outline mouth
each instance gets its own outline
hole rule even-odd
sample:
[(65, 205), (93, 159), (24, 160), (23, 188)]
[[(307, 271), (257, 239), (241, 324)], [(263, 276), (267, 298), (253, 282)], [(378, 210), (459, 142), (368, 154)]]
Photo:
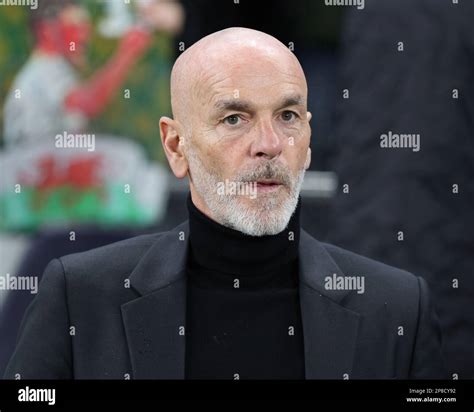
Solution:
[(270, 192), (278, 190), (279, 188), (283, 186), (281, 182), (274, 180), (267, 180), (263, 179), (257, 181), (257, 190), (261, 192)]

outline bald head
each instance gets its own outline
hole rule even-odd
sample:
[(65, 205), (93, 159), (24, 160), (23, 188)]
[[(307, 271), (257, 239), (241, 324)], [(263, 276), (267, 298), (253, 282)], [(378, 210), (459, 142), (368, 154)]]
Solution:
[(247, 28), (236, 27), (225, 29), (211, 34), (201, 39), (180, 55), (173, 67), (171, 75), (171, 103), (174, 118), (185, 125), (196, 105), (201, 106), (203, 94), (206, 95), (219, 74), (236, 67), (251, 71), (264, 62), (272, 63), (277, 67), (300, 78), (306, 91), (306, 80), (302, 69), (296, 57), (286, 46), (274, 37), (262, 32)]
[[(167, 158), (176, 178), (189, 178), (192, 201), (202, 212), (219, 223), (251, 235), (275, 234), (284, 229), (296, 206), (305, 170), (309, 167), (311, 155), (309, 146), (311, 133), (310, 123), (311, 115), (307, 110), (307, 88), (305, 76), (299, 62), (290, 50), (275, 38), (259, 31), (243, 28), (230, 28), (212, 34), (198, 41), (178, 58), (172, 70), (171, 83), (172, 106), (174, 119), (163, 116), (160, 120), (160, 133)], [(223, 182), (252, 185), (254, 194), (248, 197), (221, 191)]]

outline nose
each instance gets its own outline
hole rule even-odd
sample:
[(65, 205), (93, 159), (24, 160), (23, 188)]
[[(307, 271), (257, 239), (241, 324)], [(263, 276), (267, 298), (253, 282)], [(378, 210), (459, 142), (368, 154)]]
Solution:
[(256, 137), (252, 144), (251, 149), (251, 157), (263, 157), (267, 159), (272, 159), (280, 155), (283, 149), (283, 144), (282, 140), (275, 130), (270, 119), (267, 121), (261, 121), (257, 127)]

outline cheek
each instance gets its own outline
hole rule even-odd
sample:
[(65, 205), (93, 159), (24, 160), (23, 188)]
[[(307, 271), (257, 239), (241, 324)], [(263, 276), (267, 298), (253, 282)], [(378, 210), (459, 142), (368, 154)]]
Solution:
[[(214, 146), (216, 145), (207, 144), (207, 139), (205, 144), (195, 144), (194, 137), (192, 142), (193, 146), (192, 150), (199, 159), (205, 169), (210, 173), (220, 178), (224, 176), (223, 172), (225, 169), (224, 157), (218, 147)], [(197, 138), (199, 142), (203, 141), (205, 137), (201, 136)]]
[(199, 141), (206, 143), (198, 145), (197, 149), (202, 156), (202, 160), (207, 165), (208, 169), (216, 174), (222, 179), (232, 179), (239, 171), (240, 165), (244, 163), (245, 157), (245, 145), (241, 139), (224, 138), (217, 133), (215, 129), (207, 130), (199, 137)]
[(215, 134), (220, 141), (226, 142), (230, 145), (235, 144), (235, 141), (242, 141), (248, 137), (256, 133), (255, 126), (251, 121), (245, 120), (239, 126), (229, 127), (223, 124), (218, 125), (215, 130)]
[(205, 161), (208, 166), (209, 170), (213, 172), (216, 175), (222, 180), (229, 178), (233, 175), (229, 171), (228, 159), (226, 157), (223, 152), (212, 150), (207, 150), (205, 154)]
[(309, 138), (306, 136), (301, 136), (293, 140), (294, 144), (292, 146), (289, 141), (285, 150), (284, 155), (287, 162), (290, 167), (295, 173), (302, 169), (306, 162), (309, 145)]

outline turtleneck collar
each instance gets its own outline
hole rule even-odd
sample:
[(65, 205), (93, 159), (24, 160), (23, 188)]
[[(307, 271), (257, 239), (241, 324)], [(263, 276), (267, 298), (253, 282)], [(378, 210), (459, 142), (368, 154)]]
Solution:
[(301, 205), (301, 197), (286, 229), (276, 235), (256, 236), (251, 236), (224, 226), (209, 218), (194, 205), (189, 194), (187, 201), (189, 216), (190, 238), (190, 256), (193, 264), (207, 271), (236, 275), (242, 278), (250, 276), (269, 274), (279, 271), (283, 268), (287, 268), (297, 262), (300, 231), (300, 222), (299, 218)]

